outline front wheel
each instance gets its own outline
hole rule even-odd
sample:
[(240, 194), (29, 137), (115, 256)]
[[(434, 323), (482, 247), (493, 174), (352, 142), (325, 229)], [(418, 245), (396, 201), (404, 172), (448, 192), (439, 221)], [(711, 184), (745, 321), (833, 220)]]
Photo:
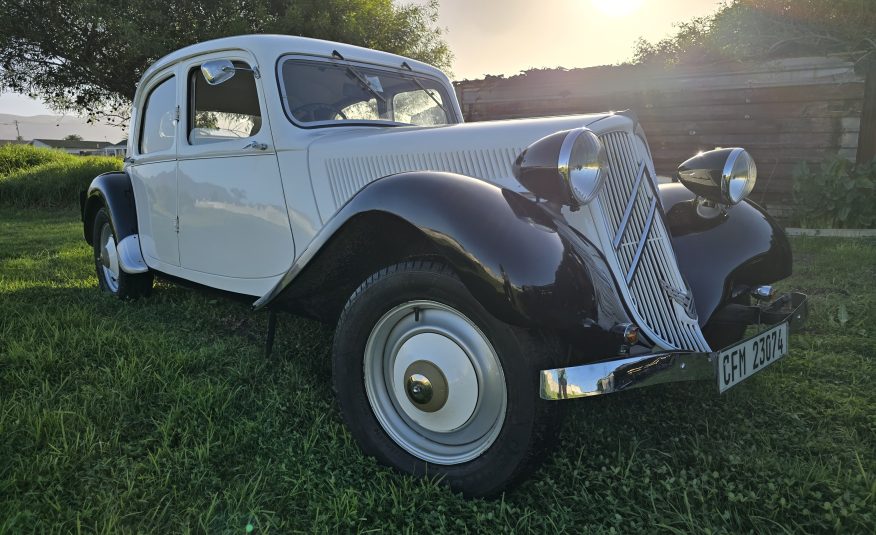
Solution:
[(557, 404), (550, 406), (538, 396), (538, 371), (549, 354), (542, 338), (494, 319), (471, 295), (451, 270), (436, 262), (414, 261), (394, 265), (371, 276), (351, 297), (339, 321), (334, 343), (333, 360), (334, 387), (345, 422), (365, 452), (382, 462), (411, 474), (440, 476), (453, 487), (473, 496), (493, 495), (531, 472), (557, 437), (560, 427)]
[(130, 274), (125, 272), (121, 269), (117, 247), (117, 236), (111, 220), (105, 208), (101, 208), (96, 214), (93, 227), (93, 248), (96, 271), (99, 287), (104, 291), (122, 299), (135, 299), (148, 296), (151, 292), (153, 281), (153, 273)]

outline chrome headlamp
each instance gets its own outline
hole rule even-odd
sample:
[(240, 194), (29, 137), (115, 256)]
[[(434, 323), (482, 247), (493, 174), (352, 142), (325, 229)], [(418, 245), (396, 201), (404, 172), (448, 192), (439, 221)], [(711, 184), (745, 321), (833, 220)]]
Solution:
[(605, 179), (608, 167), (606, 152), (598, 137), (587, 128), (577, 128), (571, 130), (558, 132), (535, 141), (520, 154), (514, 163), (513, 172), (518, 181), (531, 192), (541, 198), (576, 208), (593, 200)]
[(714, 202), (725, 205), (731, 205), (739, 203), (750, 194), (756, 182), (757, 170), (753, 159), (743, 148), (723, 148), (700, 153), (684, 162), (678, 167), (678, 178), (687, 188), (697, 195)]
[(755, 185), (757, 176), (757, 169), (754, 160), (744, 149), (738, 148), (734, 148), (731, 153), (726, 162), (722, 174), (722, 191), (732, 204), (736, 204), (749, 195)]

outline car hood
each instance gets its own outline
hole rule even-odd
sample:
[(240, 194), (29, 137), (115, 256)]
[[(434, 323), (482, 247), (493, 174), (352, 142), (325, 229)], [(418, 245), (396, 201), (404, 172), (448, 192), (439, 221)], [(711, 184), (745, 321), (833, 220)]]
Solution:
[(588, 127), (599, 133), (608, 129), (633, 128), (633, 121), (626, 116), (613, 114), (590, 114), (543, 118), (477, 122), (433, 127), (364, 127), (328, 128), (309, 146), (308, 155), (311, 178), (321, 214), (325, 217), (336, 212), (347, 200), (368, 183), (384, 176), (409, 171), (427, 170), (451, 172), (478, 178), (517, 191), (526, 191), (512, 176), (512, 165), (517, 156), (531, 143), (554, 132), (580, 127)]

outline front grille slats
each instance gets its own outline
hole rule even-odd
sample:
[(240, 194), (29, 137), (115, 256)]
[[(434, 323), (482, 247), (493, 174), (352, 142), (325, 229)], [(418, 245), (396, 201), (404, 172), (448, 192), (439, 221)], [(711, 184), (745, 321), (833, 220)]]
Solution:
[[(635, 202), (636, 197), (630, 195), (619, 223), (612, 244), (615, 249), (618, 247), (631, 217)], [(641, 181), (645, 173), (645, 162), (643, 161), (638, 171), (636, 181), (632, 187), (632, 191), (637, 191), (641, 185)]]
[(626, 285), (628, 304), (634, 320), (654, 342), (667, 348), (706, 351), (710, 350), (695, 319), (689, 316), (682, 305), (673, 300), (662, 284), (667, 284), (676, 290), (685, 291), (686, 287), (677, 265), (659, 204), (659, 200), (646, 161), (647, 155), (637, 155), (631, 133), (617, 130), (600, 136), (606, 150), (609, 162), (609, 172), (606, 183), (598, 197), (608, 243), (605, 252), (614, 256), (617, 266), (616, 280)]

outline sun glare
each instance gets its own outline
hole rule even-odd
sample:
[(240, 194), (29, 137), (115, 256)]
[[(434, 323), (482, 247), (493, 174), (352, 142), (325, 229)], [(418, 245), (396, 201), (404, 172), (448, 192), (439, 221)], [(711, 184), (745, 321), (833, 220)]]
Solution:
[(604, 14), (614, 17), (620, 17), (629, 15), (637, 11), (643, 4), (645, 0), (590, 0), (592, 6)]

